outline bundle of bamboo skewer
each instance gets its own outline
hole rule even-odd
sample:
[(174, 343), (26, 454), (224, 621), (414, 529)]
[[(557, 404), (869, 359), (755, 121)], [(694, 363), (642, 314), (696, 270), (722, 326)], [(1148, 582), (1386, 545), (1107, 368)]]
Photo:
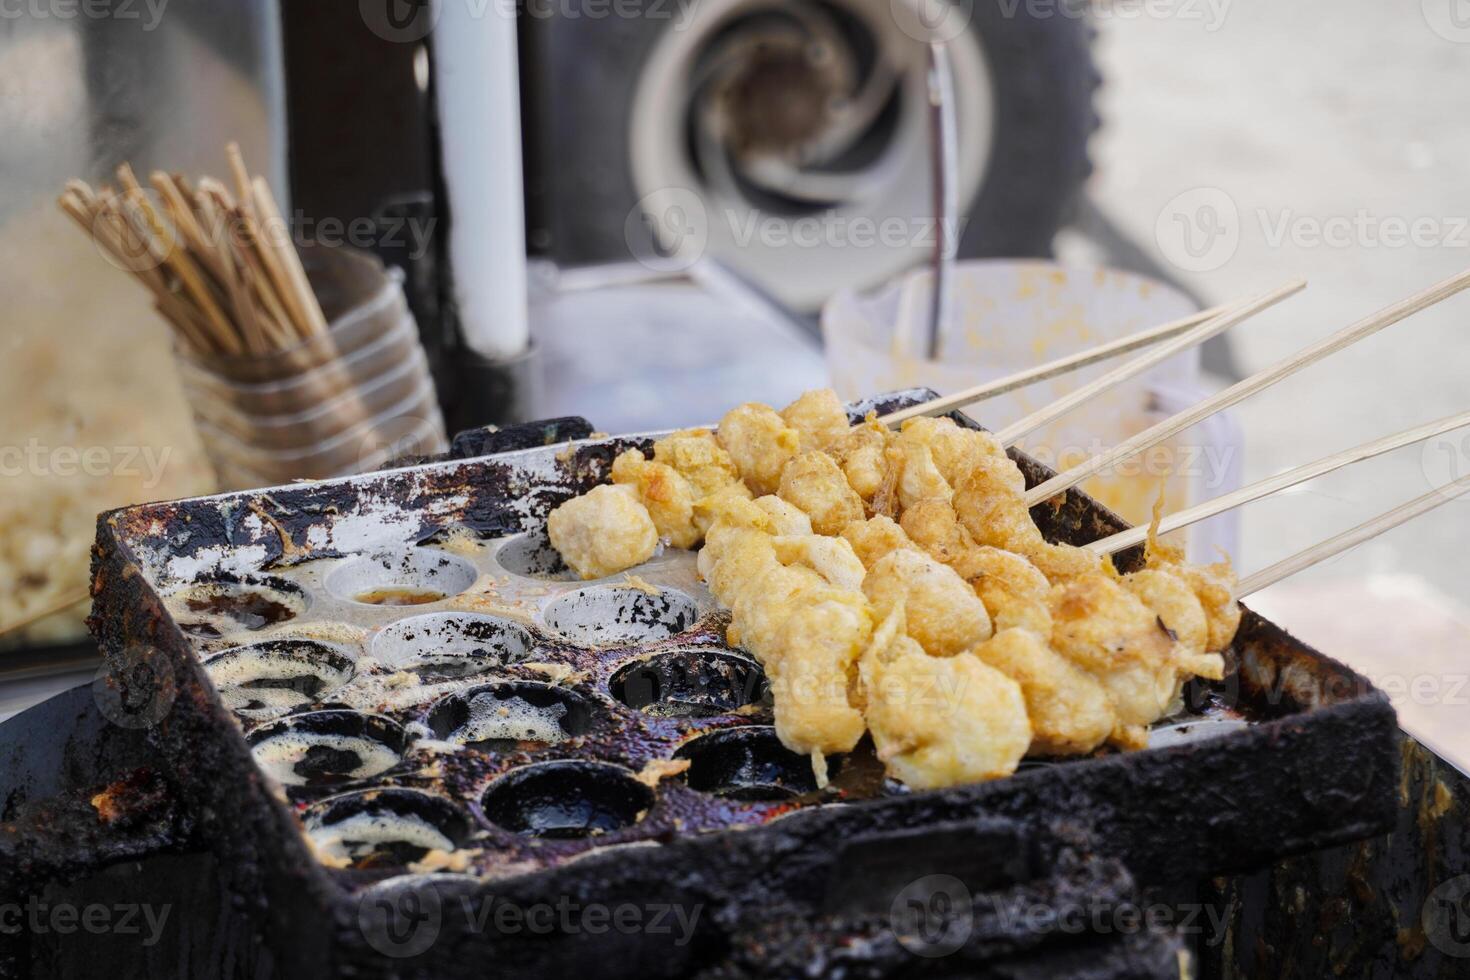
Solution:
[(80, 225), (108, 259), (134, 275), (152, 293), (156, 309), (172, 326), (182, 343), (194, 354), (217, 357), (246, 357), (278, 353), (327, 334), (327, 322), (270, 188), (263, 176), (250, 176), (237, 144), (226, 147), (235, 189), (214, 178), (201, 179), (196, 188), (182, 175), (155, 171), (148, 178), (162, 205), (157, 205), (126, 162), (117, 168), (118, 188), (105, 185), (97, 191), (81, 180), (71, 180), (59, 198), (60, 207)]
[(230, 182), (205, 177), (192, 184), (182, 175), (153, 171), (145, 188), (127, 163), (117, 168), (117, 184), (95, 190), (80, 179), (67, 182), (59, 206), (90, 236), (102, 255), (142, 283), (175, 335), (183, 385), (208, 452), (224, 485), (238, 489), (335, 476), (383, 465), (402, 442), (418, 454), (442, 451), (446, 443), (432, 379), (400, 284), (374, 256), (351, 249), (311, 246), (304, 262), (265, 178), (250, 175), (237, 144), (227, 146)]

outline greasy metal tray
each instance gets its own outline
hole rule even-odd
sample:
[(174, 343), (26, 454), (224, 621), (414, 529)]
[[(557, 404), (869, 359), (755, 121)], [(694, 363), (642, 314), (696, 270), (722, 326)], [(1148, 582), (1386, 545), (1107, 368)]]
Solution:
[[(572, 582), (544, 541), (543, 518), (557, 504), (603, 480), (617, 452), (649, 446), (656, 435), (590, 439), (319, 483), (136, 507), (102, 516), (96, 553), (93, 627), (112, 664), (121, 703), (133, 704), (172, 767), (171, 781), (235, 880), (275, 926), (333, 964), (367, 952), (352, 928), (322, 939), (301, 906), (342, 919), (370, 892), (419, 884), (525, 899), (554, 893), (682, 900), (709, 909), (701, 942), (728, 945), (793, 917), (845, 924), (883, 913), (904, 884), (931, 872), (958, 875), (978, 889), (1018, 889), (1080, 873), (1075, 861), (1116, 861), (1143, 885), (1258, 866), (1277, 857), (1369, 835), (1392, 824), (1397, 767), (1395, 716), (1385, 697), (1360, 677), (1247, 612), (1223, 683), (1192, 687), (1188, 714), (1159, 724), (1147, 751), (1028, 765), (1008, 780), (914, 794), (884, 778), (866, 743), (839, 763), (832, 786), (817, 792), (807, 761), (784, 751), (775, 738), (759, 666), (722, 642), (726, 620), (694, 573), (691, 554), (668, 551), (627, 577)], [(535, 947), (460, 922), (458, 937), (421, 955), (496, 955), (505, 963), (585, 960), (585, 936)], [(1052, 539), (1084, 544), (1123, 525), (1076, 491), (1034, 513)], [(301, 731), (328, 747), (303, 765), (281, 764), (281, 751)], [(914, 390), (852, 406), (855, 418), (927, 397)], [(388, 827), (411, 827), (416, 846), (367, 844)], [(656, 972), (676, 972), (701, 946), (661, 952)], [(410, 607), (359, 602), (385, 589)], [(1032, 486), (1050, 471), (1018, 455)], [(273, 759), (284, 787), (263, 776), (256, 758)], [(343, 759), (378, 760), (354, 777)], [(527, 742), (530, 731), (562, 740)]]

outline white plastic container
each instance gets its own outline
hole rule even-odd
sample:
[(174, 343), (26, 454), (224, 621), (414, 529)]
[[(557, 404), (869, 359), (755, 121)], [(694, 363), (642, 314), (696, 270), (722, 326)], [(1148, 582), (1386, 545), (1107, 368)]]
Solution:
[[(944, 395), (1188, 315), (1198, 308), (1189, 298), (1165, 284), (1129, 273), (1105, 269), (1069, 268), (1045, 261), (981, 260), (956, 264), (952, 313), (935, 361), (921, 356), (931, 277), (927, 270), (913, 273), (872, 294), (839, 293), (823, 308), (822, 323), (829, 369), (837, 392), (846, 399), (909, 386), (927, 386)], [(1240, 430), (1228, 414), (1220, 414), (1149, 452), (1083, 484), (1083, 489), (1133, 523), (1146, 523), (1162, 486), (1169, 512), (1239, 487), (1242, 449)], [(1110, 447), (1203, 397), (1197, 349), (1167, 360), (1021, 441), (1022, 449), (1061, 470)], [(1114, 368), (1122, 359), (1116, 359), (983, 402), (968, 413), (987, 428), (999, 429)], [(1229, 513), (1185, 532), (1192, 558), (1214, 561), (1220, 548), (1236, 554), (1238, 519)]]

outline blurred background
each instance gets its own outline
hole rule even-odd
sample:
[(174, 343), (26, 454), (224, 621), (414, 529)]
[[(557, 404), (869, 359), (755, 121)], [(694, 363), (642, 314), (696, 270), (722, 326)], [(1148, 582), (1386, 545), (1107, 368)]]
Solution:
[[(443, 450), (446, 436), (476, 426), (576, 413), (615, 433), (711, 422), (738, 400), (783, 403), (804, 389), (834, 382), (845, 397), (916, 384), (970, 384), (1303, 275), (1308, 291), (1026, 441), (1026, 448), (1065, 461), (1096, 449), (1470, 264), (1470, 190), (1459, 177), (1470, 154), (1470, 8), (1461, 0), (1141, 0), (1084, 4), (1058, 0), (700, 0), (452, 0), (36, 2), (0, 13), (0, 453), (0, 607), (7, 713), (90, 660), (81, 622), (96, 513), (122, 504), (350, 472)], [(227, 140), (273, 188), (294, 240), (374, 255), (412, 317), (435, 404), (410, 399), (356, 354), (345, 395), (372, 407), (309, 445), (282, 446), (278, 432), (320, 415), (317, 403), (260, 409), (295, 378), (213, 384), (176, 342), (144, 290), (55, 207), (67, 178), (109, 183), (118, 164), (229, 180)], [(1173, 446), (1163, 470), (1114, 474), (1088, 487), (1138, 522), (1167, 477), (1171, 504), (1205, 498), (1337, 450), (1465, 409), (1468, 303), (1466, 297), (1435, 307), (1252, 398)], [(1261, 594), (1256, 606), (1373, 676), (1401, 669), (1400, 655), (1464, 670), (1470, 503), (1455, 503)], [(1321, 479), (1200, 527), (1190, 546), (1229, 549), (1242, 572), (1258, 569), (1470, 470), (1470, 436), (1455, 433)], [(953, 318), (939, 365), (902, 348), (913, 317), (903, 290), (947, 240), (961, 259)], [(974, 411), (995, 428), (1087, 378), (1086, 373)], [(953, 136), (950, 222), (935, 195), (936, 117)], [(943, 113), (932, 110), (931, 41), (944, 47)]]

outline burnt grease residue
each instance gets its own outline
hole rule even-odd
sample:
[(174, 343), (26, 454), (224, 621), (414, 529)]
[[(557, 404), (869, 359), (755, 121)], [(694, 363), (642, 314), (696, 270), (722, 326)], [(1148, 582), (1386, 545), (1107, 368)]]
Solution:
[(441, 601), (447, 598), (446, 594), (438, 591), (398, 587), (390, 587), (364, 591), (353, 596), (354, 601), (364, 604), (391, 607), (405, 607), (423, 605)]
[[(263, 593), (251, 591), (231, 591), (191, 597), (186, 600), (186, 607), (193, 613), (226, 618), (237, 623), (246, 630), (255, 631), (290, 620), (297, 615), (297, 610), (291, 606)], [(196, 635), (207, 636), (211, 633), (218, 637), (219, 632), (203, 623), (189, 630)]]

